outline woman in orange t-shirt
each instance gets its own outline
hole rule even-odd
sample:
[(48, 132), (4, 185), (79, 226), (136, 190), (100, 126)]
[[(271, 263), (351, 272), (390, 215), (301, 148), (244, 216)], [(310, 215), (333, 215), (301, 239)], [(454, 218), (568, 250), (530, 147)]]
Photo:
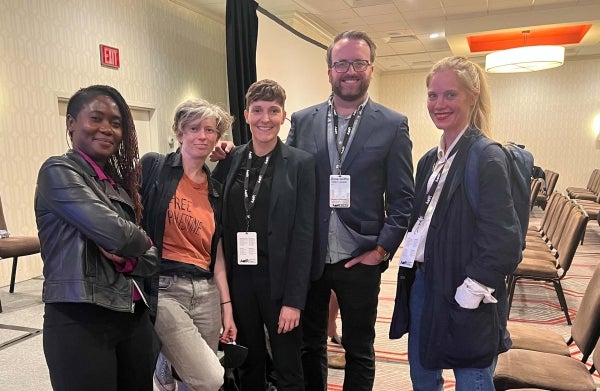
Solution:
[(158, 361), (154, 384), (161, 390), (173, 390), (176, 384), (171, 373), (171, 365), (181, 380), (178, 385), (178, 390), (218, 390), (223, 382), (224, 370), (216, 355), (219, 340), (226, 342), (234, 342), (237, 332), (234, 321), (220, 242), (219, 211), (219, 195), (205, 162), (217, 142), (233, 121), (233, 117), (220, 107), (203, 100), (190, 100), (179, 105), (174, 115), (173, 132), (181, 147), (177, 151), (166, 155), (148, 153), (142, 159), (142, 196), (144, 208), (143, 225), (161, 252), (160, 276), (156, 279), (153, 287), (158, 299), (155, 328), (162, 342), (162, 354)]

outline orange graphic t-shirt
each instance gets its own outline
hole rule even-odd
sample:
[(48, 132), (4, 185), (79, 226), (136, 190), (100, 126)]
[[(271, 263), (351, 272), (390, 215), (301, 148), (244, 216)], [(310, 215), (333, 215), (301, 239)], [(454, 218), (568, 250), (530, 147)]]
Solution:
[(208, 198), (208, 182), (197, 184), (184, 174), (179, 182), (177, 189), (169, 204), (166, 214), (162, 256), (167, 259), (195, 265), (205, 270), (209, 270), (211, 259), (211, 243), (215, 228), (214, 214)]

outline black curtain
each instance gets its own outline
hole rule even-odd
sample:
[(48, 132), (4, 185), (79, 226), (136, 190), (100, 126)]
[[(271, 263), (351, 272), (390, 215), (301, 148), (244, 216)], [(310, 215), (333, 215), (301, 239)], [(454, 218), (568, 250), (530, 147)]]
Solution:
[(258, 4), (255, 0), (227, 0), (226, 9), (226, 44), (228, 85), (230, 110), (236, 119), (232, 127), (233, 142), (238, 145), (248, 142), (251, 137), (243, 114), (245, 106), (244, 96), (249, 86), (256, 81), (256, 53), (258, 29), (258, 18), (256, 12)]

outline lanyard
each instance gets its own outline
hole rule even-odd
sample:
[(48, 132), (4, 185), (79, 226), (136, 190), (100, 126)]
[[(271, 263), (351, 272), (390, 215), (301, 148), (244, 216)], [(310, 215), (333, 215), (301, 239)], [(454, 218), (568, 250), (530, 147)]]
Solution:
[(427, 210), (431, 202), (441, 178), (442, 173), (447, 162), (459, 149), (460, 140), (451, 151), (447, 155), (439, 171), (435, 177), (433, 182), (430, 188), (427, 193), (425, 200), (420, 210), (419, 218), (421, 219), (424, 217)]
[(343, 139), (341, 147), (338, 142), (339, 128), (339, 120), (338, 115), (332, 103), (330, 103), (330, 107), (332, 111), (333, 125), (334, 141), (337, 149), (338, 155), (338, 162), (335, 167), (338, 173), (341, 174), (342, 157), (345, 151), (357, 117), (360, 113), (362, 109), (362, 106), (359, 106), (359, 108), (353, 112), (349, 120), (348, 126)]
[(272, 153), (267, 154), (264, 162), (261, 168), (257, 179), (253, 189), (253, 193), (251, 197), (248, 196), (249, 182), (249, 178), (253, 153), (252, 152), (252, 147), (248, 147), (248, 153), (244, 182), (244, 203), (246, 214), (246, 232), (248, 232), (250, 226), (251, 216), (252, 211), (255, 205), (257, 195), (260, 189), (262, 182), (262, 180), (266, 172)]

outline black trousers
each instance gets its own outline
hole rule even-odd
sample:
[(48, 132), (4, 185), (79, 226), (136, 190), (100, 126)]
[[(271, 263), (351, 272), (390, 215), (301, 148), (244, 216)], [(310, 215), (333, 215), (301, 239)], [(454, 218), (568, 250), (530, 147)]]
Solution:
[(147, 310), (143, 303), (137, 304), (135, 313), (113, 311), (93, 304), (75, 303), (54, 303), (45, 305), (43, 332), (43, 346), (52, 386), (55, 391), (130, 391), (134, 390), (145, 391), (152, 390), (152, 380), (157, 356), (160, 346)]
[(301, 353), (302, 339), (300, 326), (289, 332), (280, 334), (277, 333), (279, 315), (282, 303), (271, 299), (268, 279), (265, 270), (252, 269), (254, 266), (244, 266), (245, 272), (234, 270), (233, 280), (230, 289), (233, 306), (234, 318), (238, 329), (237, 342), (248, 348), (248, 355), (244, 363), (239, 369), (240, 391), (264, 391), (266, 387), (266, 380), (267, 344), (265, 332), (265, 326), (267, 331), (272, 355), (272, 368), (278, 391), (304, 391), (304, 383), (302, 369)]
[(327, 333), (330, 291), (332, 290), (337, 294), (342, 322), (342, 344), (346, 352), (346, 361), (343, 391), (372, 391), (375, 374), (375, 356), (374, 351), (375, 325), (381, 278), (381, 266), (371, 266), (358, 264), (349, 269), (344, 268), (344, 261), (334, 264), (326, 265), (322, 277), (311, 284), (302, 320), (304, 342), (302, 356), (306, 391), (327, 391)]

